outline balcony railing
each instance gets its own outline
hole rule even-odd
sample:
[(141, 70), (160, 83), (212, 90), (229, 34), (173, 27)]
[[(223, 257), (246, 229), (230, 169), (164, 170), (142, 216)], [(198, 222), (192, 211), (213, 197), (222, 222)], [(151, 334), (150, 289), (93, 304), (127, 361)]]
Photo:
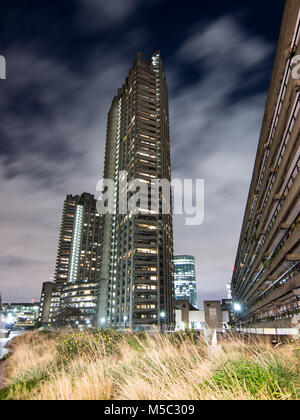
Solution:
[[(297, 225), (299, 223), (298, 220), (300, 216), (300, 213), (299, 213), (279, 243), (273, 251), (266, 261), (266, 264), (277, 255), (280, 250), (284, 245), (293, 233), (294, 229)], [(247, 289), (242, 295), (241, 297), (244, 297), (252, 287), (262, 276), (267, 270), (264, 266), (260, 271), (254, 279), (253, 281)]]

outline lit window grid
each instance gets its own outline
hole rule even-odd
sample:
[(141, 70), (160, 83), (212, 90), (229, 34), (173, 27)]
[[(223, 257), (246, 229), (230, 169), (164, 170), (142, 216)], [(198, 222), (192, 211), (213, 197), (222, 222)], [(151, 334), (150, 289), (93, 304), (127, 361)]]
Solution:
[(71, 256), (70, 269), (69, 282), (76, 282), (77, 278), (78, 263), (79, 261), (80, 247), (82, 230), (82, 226), (84, 207), (81, 205), (76, 205), (75, 223), (73, 240)]

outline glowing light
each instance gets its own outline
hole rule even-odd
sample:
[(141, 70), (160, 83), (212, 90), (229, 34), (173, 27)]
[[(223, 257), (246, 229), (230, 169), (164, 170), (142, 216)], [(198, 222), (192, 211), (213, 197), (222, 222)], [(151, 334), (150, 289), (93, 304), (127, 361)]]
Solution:
[(238, 303), (236, 303), (233, 305), (234, 311), (239, 312), (243, 309), (242, 308), (240, 304)]

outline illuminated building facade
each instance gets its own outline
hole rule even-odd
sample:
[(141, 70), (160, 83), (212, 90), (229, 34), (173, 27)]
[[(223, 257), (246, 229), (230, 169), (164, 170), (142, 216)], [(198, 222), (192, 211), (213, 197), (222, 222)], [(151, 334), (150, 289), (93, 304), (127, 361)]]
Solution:
[(97, 282), (100, 268), (102, 216), (97, 212), (96, 205), (96, 201), (93, 195), (84, 192), (82, 195), (68, 195), (64, 203), (57, 258), (55, 273), (54, 283), (48, 282), (44, 283), (42, 292), (41, 301), (40, 321), (46, 325), (52, 325), (56, 320), (56, 315), (63, 307), (71, 307), (80, 309), (81, 315), (78, 319), (78, 324), (92, 325), (95, 320), (97, 302)]
[(183, 255), (179, 256), (174, 256), (174, 281), (175, 297), (176, 301), (188, 301), (193, 307), (197, 308), (197, 289), (195, 271), (195, 258), (192, 256)]
[[(175, 319), (173, 289), (173, 237), (172, 214), (162, 214), (162, 193), (159, 197), (159, 212), (152, 211), (148, 206), (140, 208), (139, 215), (129, 211), (122, 215), (119, 208), (120, 180), (120, 172), (127, 172), (127, 182), (138, 180), (149, 187), (154, 179), (171, 181), (169, 125), (168, 94), (166, 79), (163, 69), (160, 54), (155, 52), (149, 61), (143, 61), (139, 52), (135, 61), (123, 86), (113, 100), (108, 116), (104, 174), (104, 178), (115, 182), (114, 214), (105, 214), (103, 221), (103, 247), (99, 288), (98, 319), (98, 327), (104, 325), (117, 328), (130, 327), (134, 329), (149, 326), (174, 325)], [(125, 194), (131, 195), (126, 189)]]
[(293, 76), (293, 58), (300, 54), (300, 1), (288, 0), (286, 5), (263, 123), (256, 159), (238, 250), (232, 281), (233, 300), (240, 308), (239, 318), (244, 325), (262, 328), (290, 328), (299, 327), (300, 313), (300, 116), (300, 81)]
[(96, 207), (96, 201), (93, 195), (84, 192), (81, 196), (77, 195), (76, 196), (68, 195), (64, 203), (58, 250), (55, 274), (54, 283), (59, 284), (81, 282), (85, 281), (96, 282), (99, 268), (99, 260), (101, 241), (99, 240), (101, 227), (101, 217), (98, 213)]
[(6, 327), (10, 328), (21, 329), (30, 329), (34, 327), (38, 319), (40, 304), (39, 302), (35, 302), (31, 303), (3, 303), (0, 313), (5, 321)]

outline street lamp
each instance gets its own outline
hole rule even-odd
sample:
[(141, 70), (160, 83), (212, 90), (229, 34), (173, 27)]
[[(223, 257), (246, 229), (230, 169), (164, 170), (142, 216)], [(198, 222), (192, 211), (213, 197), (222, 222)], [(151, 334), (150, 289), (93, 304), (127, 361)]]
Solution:
[(234, 303), (233, 308), (235, 312), (241, 312), (242, 308), (240, 304), (238, 303)]
[(163, 310), (160, 314), (160, 324), (162, 330), (162, 326), (166, 317), (166, 314)]
[[(242, 311), (242, 307), (240, 303), (237, 302), (233, 304), (233, 308), (234, 310), (237, 314), (241, 312)], [(239, 330), (241, 333), (241, 318), (239, 321)]]
[(101, 325), (102, 330), (106, 321), (106, 319), (105, 318), (101, 318), (100, 322), (101, 324)]

